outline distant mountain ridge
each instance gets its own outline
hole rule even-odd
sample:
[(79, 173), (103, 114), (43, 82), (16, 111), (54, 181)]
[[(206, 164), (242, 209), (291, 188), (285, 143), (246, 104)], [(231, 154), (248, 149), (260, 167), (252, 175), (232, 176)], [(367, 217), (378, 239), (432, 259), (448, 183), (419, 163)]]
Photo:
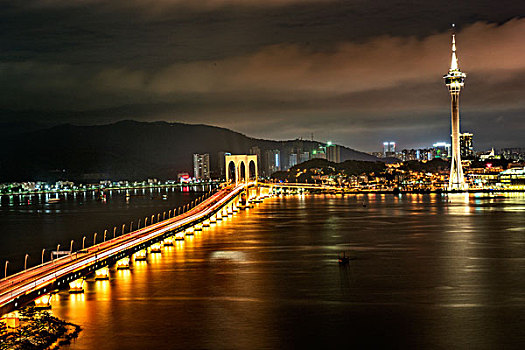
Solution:
[[(105, 125), (81, 126), (66, 124), (49, 127), (35, 126), (24, 123), (20, 125), (0, 124), (0, 182), (13, 181), (54, 181), (59, 179), (84, 180), (91, 178), (106, 178), (116, 180), (131, 180), (155, 177), (162, 179), (175, 179), (178, 173), (184, 171), (192, 173), (192, 153), (209, 153), (212, 171), (218, 169), (218, 152), (225, 151), (234, 154), (247, 154), (252, 146), (258, 146), (262, 152), (269, 149), (279, 149), (282, 155), (281, 162), (287, 164), (287, 155), (292, 147), (302, 147), (305, 152), (317, 148), (320, 142), (299, 140), (275, 141), (252, 138), (231, 130), (214, 126), (163, 122), (141, 122), (127, 120)], [(350, 160), (379, 161), (374, 156), (341, 146), (341, 161)]]

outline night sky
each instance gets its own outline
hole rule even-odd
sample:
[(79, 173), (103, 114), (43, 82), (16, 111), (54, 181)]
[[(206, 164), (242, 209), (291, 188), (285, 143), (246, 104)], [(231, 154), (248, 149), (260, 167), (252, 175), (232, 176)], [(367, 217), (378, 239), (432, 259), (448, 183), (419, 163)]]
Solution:
[(255, 137), (277, 139), (309, 138), (312, 132), (316, 140), (329, 140), (364, 151), (380, 150), (383, 141), (394, 140), (402, 148), (430, 146), (433, 142), (450, 140), (449, 96), (442, 79), (450, 64), (450, 24), (456, 22), (459, 65), (468, 76), (461, 97), (462, 130), (473, 132), (476, 149), (525, 146), (525, 1), (493, 0), (422, 1), (246, 0), (0, 0), (0, 118), (4, 121), (20, 120), (50, 123), (97, 124), (126, 119), (145, 121), (167, 120), (223, 126)]

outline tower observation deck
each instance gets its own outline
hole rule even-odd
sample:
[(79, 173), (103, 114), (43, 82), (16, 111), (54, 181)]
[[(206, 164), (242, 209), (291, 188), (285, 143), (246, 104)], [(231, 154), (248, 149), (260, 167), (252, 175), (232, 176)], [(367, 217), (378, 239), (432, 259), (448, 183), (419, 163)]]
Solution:
[(450, 171), (449, 186), (448, 190), (467, 190), (467, 185), (465, 182), (462, 168), (460, 150), (460, 139), (459, 98), (461, 89), (464, 85), (466, 74), (462, 72), (459, 68), (456, 52), (455, 33), (452, 36), (452, 56), (450, 68), (447, 75), (446, 73), (443, 78), (451, 96), (451, 126), (452, 148), (452, 155)]

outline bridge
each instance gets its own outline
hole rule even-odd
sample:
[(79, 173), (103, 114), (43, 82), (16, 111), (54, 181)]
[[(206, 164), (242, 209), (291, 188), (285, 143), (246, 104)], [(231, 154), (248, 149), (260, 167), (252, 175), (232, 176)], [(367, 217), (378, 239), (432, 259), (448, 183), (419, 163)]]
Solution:
[(267, 194), (277, 188), (311, 190), (336, 190), (338, 187), (314, 184), (264, 183), (257, 182), (258, 174), (257, 157), (252, 155), (229, 155), (225, 159), (231, 174), (227, 176), (227, 181), (217, 193), (209, 193), (197, 200), (194, 207), (185, 206), (183, 212), (170, 211), (167, 219), (160, 220), (160, 213), (157, 219), (157, 223), (153, 223), (154, 215), (150, 225), (113, 238), (75, 252), (71, 251), (43, 264), (30, 268), (0, 280), (0, 316), (13, 311), (33, 301), (37, 304), (53, 291), (69, 287), (70, 292), (83, 292), (83, 278), (95, 272), (95, 278), (108, 278), (107, 266), (117, 263), (117, 268), (128, 268), (131, 256), (140, 261), (145, 259), (148, 246), (152, 251), (161, 249), (159, 243), (172, 244), (173, 239), (183, 239), (185, 230), (187, 232), (219, 220), (224, 216), (231, 215), (239, 206), (239, 200), (243, 194), (248, 198), (261, 197), (261, 188), (266, 188)]
[(168, 238), (177, 235), (184, 234), (184, 230), (204, 222), (220, 220), (222, 216), (230, 214), (236, 209), (242, 194), (254, 189), (255, 182), (236, 182), (225, 186), (213, 195), (211, 192), (200, 199), (196, 206), (179, 215), (174, 214), (166, 219), (126, 234), (122, 235), (87, 248), (53, 260), (18, 273), (0, 280), (0, 315), (11, 312), (55, 290), (70, 287), (73, 292), (75, 288), (83, 288), (74, 284), (90, 273), (104, 271), (105, 267), (120, 261), (124, 261), (137, 252), (143, 252), (147, 248)]

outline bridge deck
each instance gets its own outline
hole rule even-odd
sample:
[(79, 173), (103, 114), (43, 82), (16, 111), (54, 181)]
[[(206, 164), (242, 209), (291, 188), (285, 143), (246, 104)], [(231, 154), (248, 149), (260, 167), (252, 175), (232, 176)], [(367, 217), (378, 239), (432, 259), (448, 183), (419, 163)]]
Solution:
[(244, 186), (230, 186), (221, 190), (189, 211), (180, 215), (112, 239), (88, 248), (81, 253), (77, 252), (72, 254), (46, 263), (16, 274), (0, 281), (0, 308), (29, 293), (39, 290), (61, 278), (82, 270), (87, 266), (92, 265), (99, 261), (107, 259), (129, 249), (144, 243), (169, 231), (175, 230), (184, 226), (203, 219), (211, 215), (241, 192)]

